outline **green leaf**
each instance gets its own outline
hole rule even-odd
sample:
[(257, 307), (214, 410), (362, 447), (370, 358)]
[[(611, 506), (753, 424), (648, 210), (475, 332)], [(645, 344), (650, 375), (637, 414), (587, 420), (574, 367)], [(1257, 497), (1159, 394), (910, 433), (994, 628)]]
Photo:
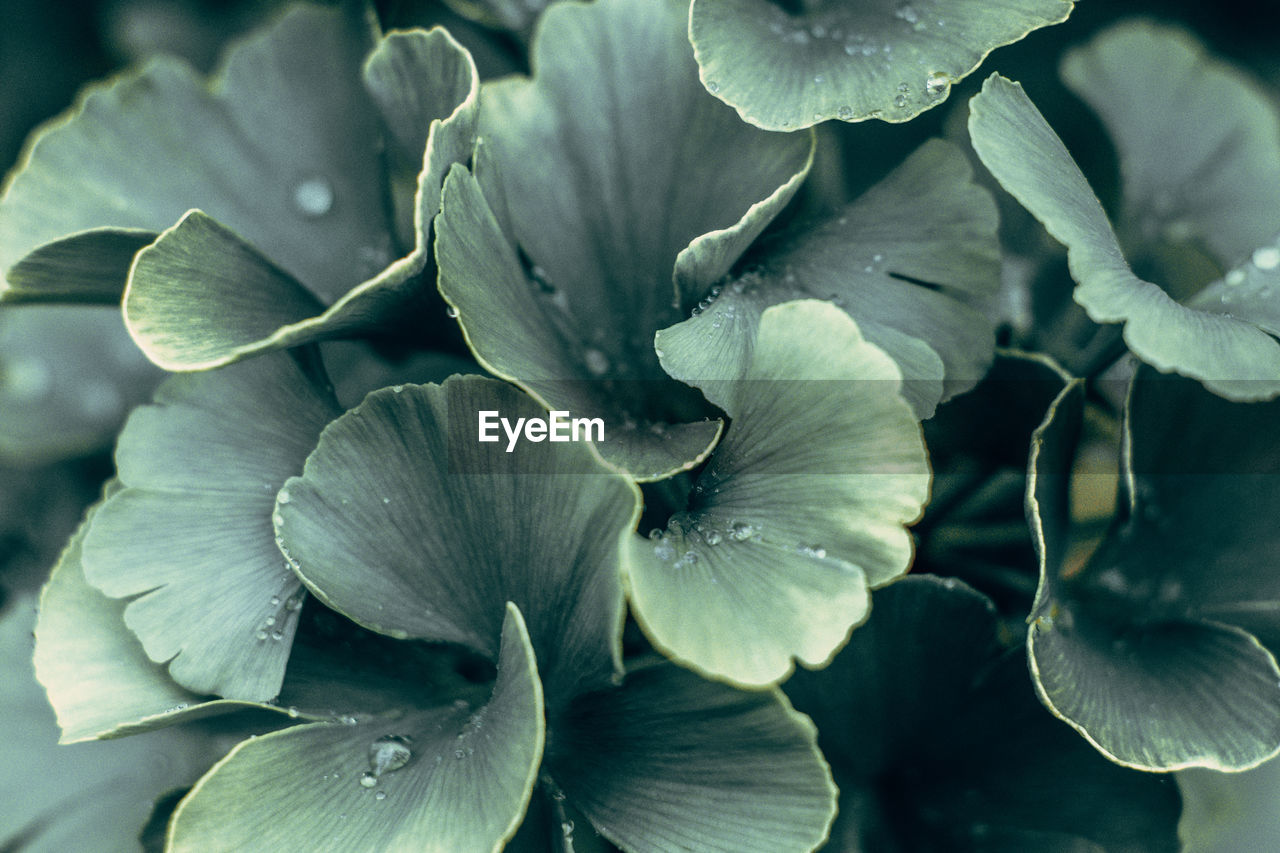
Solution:
[[(162, 59), (88, 90), (74, 110), (47, 126), (33, 139), (0, 204), (0, 269), (7, 271), (32, 250), (86, 230), (97, 245), (103, 227), (157, 233), (197, 206), (230, 228), (251, 237), (259, 249), (323, 297), (332, 299), (385, 264), (389, 250), (382, 194), (376, 116), (360, 83), (360, 64), (374, 42), (368, 20), (333, 9), (305, 5), (288, 12), (274, 26), (237, 46), (210, 85), (179, 61)], [(93, 291), (103, 293), (101, 279), (110, 274), (123, 288), (128, 265), (97, 271)], [(356, 248), (368, 246), (381, 255), (375, 270)], [(61, 270), (48, 266), (38, 285)], [(102, 259), (117, 264), (124, 259), (113, 253)]]
[(419, 253), (427, 252), (427, 229), (439, 209), (441, 188), (446, 173), (452, 164), (466, 162), (472, 154), (480, 81), (472, 56), (443, 28), (435, 27), (430, 30), (396, 31), (383, 38), (364, 64), (363, 80), (377, 106), (390, 136), (391, 184), (401, 245), (414, 245)]
[(187, 729), (153, 733), (121, 741), (67, 745), (58, 744), (58, 728), (43, 691), (32, 676), (30, 643), (35, 604), (27, 596), (10, 600), (0, 623), (0, 712), (5, 720), (6, 734), (0, 742), (0, 763), (6, 769), (0, 784), (0, 848), (28, 853), (60, 853), (71, 850), (142, 851), (138, 838), (158, 799), (170, 791), (191, 784), (217, 756), (217, 746), (204, 734)]
[(1124, 340), (1135, 354), (1158, 369), (1196, 378), (1217, 394), (1236, 400), (1270, 399), (1280, 393), (1280, 343), (1250, 319), (1179, 304), (1155, 284), (1136, 278), (1127, 264), (1102, 207), (1061, 142), (1018, 85), (993, 74), (971, 103), (969, 127), (975, 151), (1004, 187), (1041, 221), (1052, 236), (1067, 246), (1070, 271), (1077, 284), (1073, 297), (1097, 323), (1124, 322)]
[(169, 849), (176, 851), (327, 848), (345, 850), (498, 851), (515, 832), (524, 813), (542, 756), (545, 734), (541, 689), (531, 643), (518, 607), (508, 604), (502, 625), (497, 678), (487, 703), (473, 711), (464, 704), (410, 709), (360, 725), (308, 724), (243, 742), (201, 780), (179, 806), (169, 829)]
[(1178, 796), (1171, 779), (1133, 772), (1107, 761), (1043, 709), (1036, 697), (1022, 655), (1003, 640), (1006, 635), (990, 600), (954, 579), (914, 574), (874, 594), (873, 613), (826, 670), (797, 673), (785, 686), (797, 708), (812, 714), (820, 733), (819, 742), (841, 789), (840, 815), (832, 831), (833, 849), (985, 851), (1176, 851)]
[(886, 350), (904, 371), (908, 394), (921, 418), (931, 416), (937, 403), (974, 386), (990, 366), (994, 347), (993, 300), (1000, 280), (996, 208), (988, 193), (972, 182), (972, 169), (959, 150), (941, 140), (923, 145), (885, 179), (827, 220), (774, 236), (753, 252), (750, 267), (689, 319), (657, 334), (663, 365), (674, 377), (695, 384), (704, 379), (734, 375), (745, 361), (745, 351), (761, 312), (768, 306), (799, 298), (829, 299), (855, 318), (867, 339)]
[(1275, 200), (1280, 197), (1280, 119), (1272, 95), (1236, 69), (1209, 56), (1202, 45), (1185, 31), (1146, 20), (1131, 20), (1114, 25), (1064, 57), (1061, 70), (1065, 83), (1100, 115), (1118, 148), (1123, 182), (1124, 221), (1142, 241), (1191, 242), (1206, 244), (1223, 266), (1235, 265), (1280, 232), (1280, 217)]
[(131, 335), (154, 363), (168, 370), (197, 370), (225, 365), (229, 349), (234, 354), (260, 349), (259, 342), (271, 338), (278, 328), (300, 322), (322, 311), (322, 306), (308, 290), (241, 239), (198, 210), (193, 210), (137, 256), (124, 297), (124, 318)]
[(118, 312), (96, 306), (5, 306), (0, 309), (0, 460), (22, 466), (40, 465), (61, 458), (83, 455), (107, 447), (132, 406), (147, 400), (161, 376), (146, 360), (126, 335)]
[(809, 300), (775, 306), (764, 311), (744, 373), (736, 380), (699, 383), (705, 394), (733, 418), (732, 427), (696, 483), (687, 510), (673, 516), (666, 530), (631, 540), (630, 590), (634, 613), (653, 642), (674, 658), (710, 675), (746, 685), (766, 685), (787, 677), (794, 657), (809, 666), (823, 666), (867, 613), (867, 587), (883, 585), (907, 570), (913, 551), (905, 525), (919, 518), (929, 491), (929, 469), (918, 423), (900, 391), (900, 370), (884, 352), (864, 340), (848, 315), (830, 304)]
[(1074, 5), (1070, 0), (1011, 0), (997, 4), (970, 3), (963, 0), (881, 0), (856, 3), (829, 1), (785, 4), (761, 0), (693, 0), (689, 29), (703, 81), (709, 91), (736, 108), (744, 120), (768, 130), (795, 130), (829, 119), (860, 121), (871, 118), (904, 123), (945, 100), (952, 85), (976, 69), (993, 49), (1019, 40), (1033, 30), (1066, 20)]
[[(479, 83), (471, 56), (442, 30), (395, 33), (382, 40), (365, 65), (365, 83), (384, 116), (391, 138), (387, 153), (394, 225), (400, 245), (412, 245), (412, 250), (369, 279), (352, 287), (327, 308), (305, 287), (242, 238), (197, 210), (189, 213), (136, 258), (124, 296), (125, 315), (132, 334), (154, 362), (170, 370), (197, 370), (224, 365), (262, 352), (350, 334), (383, 320), (420, 286), (418, 278), (428, 261), (430, 224), (438, 210), (445, 169), (469, 157), (474, 136)], [(365, 245), (348, 251), (371, 258), (380, 254), (376, 247)]]
[[(136, 637), (125, 626), (125, 601), (107, 597), (85, 580), (82, 562), (83, 541), (96, 511), (96, 504), (71, 538), (41, 592), (34, 658), (36, 673), (57, 715), (62, 744), (117, 737), (234, 711), (257, 710), (311, 720), (327, 720), (350, 716), (353, 710), (368, 710), (362, 685), (370, 680), (370, 655), (360, 661), (360, 676), (353, 676), (351, 664), (329, 647), (318, 648), (306, 630), (293, 651), (278, 705), (206, 697), (183, 688), (169, 677), (164, 665), (151, 660)], [(109, 497), (121, 488), (117, 481), (110, 481), (104, 495)]]
[(1272, 655), (1244, 630), (1205, 622), (1173, 622), (1108, 630), (1112, 626), (1097, 623), (1090, 613), (1067, 606), (1040, 620), (1032, 649), (1036, 682), (1051, 710), (1073, 725), (1105, 755), (1127, 766), (1149, 770), (1173, 770), (1197, 766), (1227, 771), (1252, 768), (1280, 753), (1280, 672)]
[(1159, 376), (1144, 367), (1135, 376), (1126, 413), (1120, 518), (1084, 568), (1067, 569), (1063, 561), (1066, 538), (1063, 464), (1071, 445), (1078, 400), (1041, 430), (1041, 444), (1050, 450), (1035, 457), (1033, 523), (1041, 532), (1042, 573), (1028, 646), (1043, 701), (1115, 761), (1140, 768), (1161, 770), (1200, 766), (1233, 771), (1253, 767), (1280, 751), (1280, 667), (1259, 639), (1280, 644), (1280, 588), (1269, 569), (1278, 538), (1269, 521), (1280, 508), (1280, 457), (1268, 435), (1280, 412), (1280, 403), (1242, 404), (1225, 402), (1187, 379)]
[(494, 412), (514, 423), (517, 418), (546, 418), (548, 413), (517, 389), (490, 379), (454, 377), (439, 386), (400, 386), (376, 392), (325, 430), (301, 477), (288, 480), (278, 499), (276, 529), (280, 545), (310, 589), (326, 603), (365, 626), (388, 635), (461, 643), (490, 658), (496, 655), (504, 602), (514, 601), (525, 616), (549, 701), (563, 701), (584, 688), (611, 682), (620, 668), (623, 598), (619, 575), (621, 541), (633, 530), (639, 510), (639, 492), (625, 478), (606, 469), (587, 444), (567, 442), (520, 443), (509, 453), (505, 436), (485, 444), (478, 440), (478, 413)]
[(815, 745), (816, 732), (807, 718), (793, 711), (778, 691), (745, 692), (707, 681), (664, 662), (633, 670), (620, 688), (584, 695), (550, 724), (553, 732), (546, 768), (566, 799), (588, 817), (599, 833), (626, 851), (649, 851), (811, 851), (822, 843), (834, 814), (836, 792), (827, 767)]
[[(688, 6), (678, 0), (608, 0), (602, 3), (555, 5), (542, 17), (532, 53), (533, 79), (511, 78), (485, 84), (474, 182), (460, 169), (447, 181), (437, 243), (441, 292), (454, 307), (473, 351), (486, 367), (526, 388), (551, 408), (607, 418), (602, 454), (640, 479), (659, 479), (695, 465), (716, 439), (717, 424), (678, 426), (710, 415), (705, 405), (663, 374), (652, 349), (652, 335), (691, 307), (789, 200), (810, 167), (812, 136), (768, 134), (745, 125), (700, 87), (685, 32)], [(679, 262), (680, 292), (672, 283)]]
[[(566, 317), (555, 304), (549, 307), (521, 269), (519, 259), (481, 193), (476, 178), (459, 166), (446, 178), (442, 213), (438, 220), (437, 256), (441, 271), (440, 290), (457, 308), (467, 341), (478, 361), (495, 375), (512, 378), (544, 404), (583, 417), (602, 417), (606, 423), (600, 453), (639, 480), (660, 479), (697, 465), (708, 455), (723, 426), (718, 420), (668, 424), (662, 418), (706, 414), (706, 405), (685, 387), (662, 379), (612, 380), (604, 377), (612, 367), (631, 370), (627, 362), (611, 362), (602, 349), (585, 345), (564, 327)], [(651, 391), (678, 414), (634, 417), (627, 409)], [(594, 370), (604, 381), (582, 378)]]
[(289, 475), (300, 471), (324, 424), (337, 414), (336, 405), (288, 355), (280, 354), (213, 373), (170, 378), (157, 392), (155, 404), (135, 410), (122, 433), (115, 453), (119, 479), (125, 487), (108, 498), (98, 510), (83, 547), (83, 568), (88, 581), (112, 598), (131, 597), (124, 619), (155, 662), (167, 662), (173, 679), (194, 692), (257, 701), (273, 698), (279, 690), (303, 592), (276, 545), (270, 520), (276, 492)]
[(5, 302), (12, 303), (52, 301), (112, 305), (118, 304), (121, 297), (121, 285), (137, 252), (154, 241), (156, 234), (149, 230), (102, 227), (79, 232), (75, 235), (46, 243), (29, 253), (9, 269), (7, 276), (9, 288), (0, 292)]

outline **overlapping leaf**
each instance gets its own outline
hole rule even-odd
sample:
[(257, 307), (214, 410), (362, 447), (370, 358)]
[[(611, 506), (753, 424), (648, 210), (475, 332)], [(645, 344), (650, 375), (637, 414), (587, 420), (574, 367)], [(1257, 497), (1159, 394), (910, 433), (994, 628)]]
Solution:
[[(656, 479), (693, 465), (716, 439), (715, 423), (688, 423), (709, 414), (699, 400), (663, 375), (652, 349), (652, 333), (676, 320), (716, 281), (793, 195), (808, 168), (813, 140), (808, 135), (782, 136), (747, 127), (700, 87), (685, 32), (687, 6), (678, 0), (609, 0), (597, 4), (558, 3), (543, 16), (532, 52), (533, 78), (500, 80), (485, 87), (475, 177), (458, 168), (447, 182), (437, 244), (443, 294), (456, 309), (470, 344), (484, 366), (526, 388), (553, 408), (607, 419), (604, 455), (641, 479)], [(671, 277), (678, 261), (689, 269), (675, 294)]]
[(829, 299), (855, 318), (863, 334), (897, 361), (907, 381), (906, 390), (921, 417), (931, 416), (937, 403), (972, 387), (985, 373), (993, 358), (994, 334), (991, 306), (999, 281), (996, 209), (988, 193), (973, 183), (971, 169), (959, 150), (938, 140), (922, 146), (888, 177), (829, 219), (775, 236), (752, 251), (750, 268), (733, 279), (690, 318), (658, 334), (663, 366), (675, 377), (690, 383), (733, 375), (742, 363), (760, 313), (768, 306), (799, 298)]
[(905, 122), (945, 100), (952, 85), (972, 72), (993, 49), (1019, 40), (1035, 29), (1065, 20), (1075, 5), (1069, 0), (1009, 0), (999, 3), (971, 3), (960, 0), (880, 0), (856, 3), (827, 0), (823, 2), (779, 3), (768, 0), (693, 0), (689, 31), (707, 89), (737, 109), (744, 120), (770, 130), (795, 130), (829, 119), (856, 121), (875, 118), (891, 122)]
[[(34, 139), (6, 189), (0, 219), (0, 267), (6, 270), (45, 244), (87, 231), (92, 242), (85, 248), (97, 254), (102, 239), (125, 240), (114, 232), (154, 234), (176, 221), (189, 208), (200, 207), (227, 226), (252, 237), (256, 245), (320, 293), (334, 297), (371, 272), (349, 248), (355, 245), (386, 247), (376, 140), (368, 130), (378, 119), (360, 86), (359, 65), (374, 43), (369, 21), (314, 7), (301, 7), (290, 12), (269, 30), (240, 44), (210, 87), (179, 61), (163, 59), (88, 90), (75, 110), (43, 129)], [(100, 275), (112, 275), (116, 300), (123, 288), (132, 252), (108, 253), (94, 264)], [(332, 208), (308, 220), (303, 209), (317, 211), (324, 196), (333, 200)], [(25, 292), (5, 296), (38, 298), (43, 276)], [(124, 267), (102, 268), (107, 260), (124, 261)], [(48, 268), (51, 278), (63, 267)]]
[(825, 671), (798, 673), (785, 687), (798, 708), (811, 713), (819, 727), (821, 744), (841, 787), (841, 814), (832, 834), (831, 850), (1064, 851), (1099, 850), (1149, 853), (1177, 850), (1178, 793), (1171, 779), (1132, 772), (1105, 761), (1038, 705), (1021, 655), (1001, 642), (1001, 631), (991, 601), (961, 583), (926, 575), (912, 575), (876, 593), (872, 615)]
[[(151, 358), (167, 369), (202, 370), (264, 351), (337, 335), (378, 322), (413, 290), (427, 261), (429, 224), (437, 209), (444, 170), (469, 156), (479, 83), (469, 55), (443, 30), (392, 34), (373, 46), (369, 21), (341, 10), (299, 6), (268, 31), (234, 49), (211, 90), (180, 63), (160, 61), (89, 93), (77, 112), (39, 135), (1, 203), (6, 228), (0, 235), (10, 299), (119, 301), (123, 289), (127, 326)], [(69, 203), (72, 188), (82, 196)]]
[(634, 525), (637, 497), (633, 485), (602, 467), (586, 444), (541, 443), (508, 454), (506, 439), (484, 443), (478, 441), (478, 412), (493, 411), (508, 419), (546, 417), (546, 411), (517, 389), (491, 380), (453, 377), (442, 386), (400, 386), (379, 391), (327, 429), (301, 477), (290, 480), (280, 494), (276, 525), (282, 548), (308, 585), (335, 608), (372, 629), (398, 637), (416, 637), (464, 644), (489, 657), (496, 655), (504, 602), (513, 601), (524, 615), (549, 696), (571, 693), (573, 682), (610, 682), (620, 664), (621, 585), (615, 573), (621, 536)]
[(1202, 45), (1184, 31), (1150, 21), (1133, 20), (1110, 27), (1085, 46), (1067, 53), (1062, 62), (1062, 79), (1100, 115), (1118, 149), (1123, 185), (1123, 210), (1120, 219), (1134, 238), (1146, 242), (1193, 243), (1205, 246), (1223, 269), (1239, 263), (1280, 233), (1280, 119), (1272, 95), (1237, 70), (1209, 56)]
[(1270, 565), (1276, 546), (1273, 519), (1280, 497), (1276, 483), (1280, 462), (1272, 436), (1280, 417), (1279, 404), (1229, 404), (1186, 379), (1160, 376), (1143, 367), (1133, 383), (1126, 416), (1120, 519), (1085, 567), (1068, 571), (1062, 560), (1066, 540), (1065, 473), (1079, 416), (1080, 387), (1069, 388), (1039, 435), (1033, 462), (1032, 519), (1038, 531), (1043, 570), (1028, 645), (1038, 689), (1047, 705), (1115, 761), (1147, 770), (1198, 766), (1234, 771), (1255, 766), (1280, 751), (1280, 671), (1269, 648), (1280, 641), (1279, 592)]
[[(478, 708), (454, 705), (403, 709), (397, 715), (354, 726), (319, 724), (299, 726), (242, 743), (197, 784), (175, 813), (168, 837), (174, 851), (264, 848), (291, 849), (314, 844), (345, 850), (497, 851), (519, 826), (540, 762), (545, 736), (541, 688), (529, 638), (517, 607), (507, 605), (497, 660), (498, 675), (487, 702)], [(235, 821), (226, 820), (230, 802), (235, 802)]]
[[(807, 299), (765, 309), (738, 378), (698, 381), (703, 392), (733, 418), (732, 426), (695, 485), (686, 511), (675, 514), (665, 530), (633, 541), (630, 586), (635, 614), (653, 641), (671, 655), (701, 671), (742, 684), (763, 685), (785, 678), (795, 658), (810, 666), (825, 664), (867, 613), (869, 587), (883, 585), (907, 570), (913, 547), (905, 525), (919, 518), (928, 493), (929, 471), (918, 423), (901, 392), (901, 371), (883, 351), (866, 341), (847, 314), (830, 304)], [(682, 365), (683, 352), (667, 354), (667, 361)]]
[(171, 378), (157, 392), (155, 404), (135, 410), (120, 437), (115, 457), (122, 488), (100, 506), (83, 545), (83, 571), (90, 583), (111, 597), (130, 599), (123, 616), (154, 662), (167, 662), (173, 679), (196, 693), (261, 702), (278, 694), (303, 591), (276, 547), (271, 518), (276, 492), (287, 477), (299, 471), (325, 423), (337, 414), (336, 403), (288, 354), (279, 354), (212, 373)]
[[(378, 391), (327, 429), (301, 476), (290, 480), (280, 494), (276, 527), (282, 546), (305, 581), (324, 601), (365, 625), (392, 636), (453, 641), (494, 660), (504, 601), (524, 618), (546, 703), (548, 742), (556, 744), (556, 760), (542, 766), (550, 789), (566, 795), (606, 835), (636, 850), (659, 849), (673, 837), (692, 844), (706, 828), (704, 815), (713, 807), (735, 800), (745, 825), (726, 836), (769, 838), (769, 830), (782, 826), (781, 849), (809, 849), (821, 837), (832, 813), (829, 781), (805, 724), (770, 694), (743, 694), (668, 668), (661, 677), (632, 673), (620, 686), (623, 546), (638, 517), (638, 491), (625, 477), (606, 468), (589, 445), (562, 442), (516, 443), (478, 441), (478, 412), (498, 412), (509, 419), (547, 416), (536, 402), (510, 385), (474, 377), (452, 378), (441, 386), (407, 386)], [(636, 810), (637, 788), (681, 790), (687, 802), (671, 810), (667, 826), (644, 825)], [(763, 800), (734, 794), (743, 777), (764, 766), (789, 768), (774, 792)], [(717, 709), (716, 738), (692, 737), (709, 708)], [(457, 798), (484, 795), (449, 783)], [(670, 763), (675, 753), (688, 762), (688, 772)], [(509, 767), (493, 785), (515, 778)], [(671, 747), (677, 732), (686, 732), (679, 748)], [(434, 829), (423, 843), (436, 845)]]
[(745, 692), (707, 681), (665, 662), (632, 671), (620, 689), (584, 695), (551, 724), (556, 737), (546, 765), (557, 786), (603, 836), (628, 851), (669, 850), (710, 851), (731, 850), (747, 853), (812, 850), (824, 840), (834, 811), (836, 791), (815, 743), (816, 729), (775, 691)]
[(1134, 353), (1152, 366), (1199, 379), (1214, 392), (1235, 400), (1269, 399), (1280, 393), (1280, 344), (1272, 335), (1274, 308), (1257, 319), (1217, 306), (1178, 303), (1156, 284), (1135, 277), (1126, 261), (1106, 215), (1069, 153), (1018, 85), (993, 75), (971, 103), (969, 128), (975, 150), (1002, 185), (1038, 218), (1055, 238), (1068, 246), (1070, 271), (1076, 282), (1075, 299), (1097, 323), (1124, 322), (1124, 339)]
[(30, 639), (34, 602), (24, 597), (11, 601), (0, 619), (0, 684), (0, 709), (6, 722), (6, 736), (0, 744), (0, 758), (6, 771), (0, 785), (4, 808), (0, 810), (0, 844), (7, 849), (47, 853), (69, 850), (99, 850), (142, 851), (138, 838), (159, 797), (190, 783), (218, 757), (215, 744), (203, 733), (176, 731), (158, 732), (124, 741), (67, 746), (58, 744), (58, 729), (42, 690), (32, 676)]

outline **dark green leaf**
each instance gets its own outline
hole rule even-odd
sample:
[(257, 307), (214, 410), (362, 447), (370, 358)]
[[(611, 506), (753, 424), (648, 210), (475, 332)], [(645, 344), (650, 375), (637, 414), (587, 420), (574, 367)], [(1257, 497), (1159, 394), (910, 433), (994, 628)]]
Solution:
[(619, 572), (621, 539), (635, 529), (639, 493), (625, 478), (604, 468), (588, 445), (569, 442), (519, 443), (511, 453), (500, 428), (493, 443), (478, 442), (478, 412), (490, 411), (510, 420), (548, 416), (533, 400), (509, 385), (476, 377), (452, 378), (440, 386), (398, 386), (377, 392), (326, 429), (302, 476), (286, 482), (277, 502), (277, 536), (294, 567), (321, 600), (365, 626), (390, 635), (461, 643), (491, 658), (496, 655), (504, 602), (516, 602), (527, 620), (549, 701), (564, 701), (580, 689), (612, 681), (620, 663), (620, 631), (624, 608)]
[(1168, 853), (1177, 850), (1178, 795), (1171, 780), (1133, 772), (1106, 761), (1039, 705), (1019, 648), (1007, 645), (990, 600), (954, 580), (914, 574), (874, 594), (872, 615), (825, 671), (797, 673), (785, 687), (799, 708), (812, 714), (820, 732), (819, 742), (841, 788), (841, 816), (833, 830), (833, 849), (1023, 853), (1028, 850)]
[(1270, 521), (1280, 509), (1280, 457), (1270, 436), (1280, 419), (1280, 403), (1229, 404), (1190, 381), (1140, 368), (1133, 382), (1126, 416), (1120, 518), (1085, 567), (1069, 568), (1063, 563), (1066, 538), (1065, 473), (1078, 402), (1041, 428), (1041, 452), (1034, 460), (1032, 520), (1041, 534), (1042, 572), (1029, 647), (1039, 688), (1048, 705), (1116, 761), (1149, 770), (1196, 766), (1236, 770), (1254, 766), (1280, 751), (1280, 668), (1258, 639), (1280, 643), (1280, 590), (1270, 569), (1278, 538)]
[(794, 711), (777, 691), (744, 692), (706, 681), (665, 662), (631, 672), (622, 687), (582, 696), (561, 716), (551, 720), (552, 742), (546, 763), (556, 785), (604, 836), (627, 851), (730, 851), (769, 853), (812, 850), (823, 841), (834, 814), (836, 790), (814, 741), (816, 733), (808, 719)]

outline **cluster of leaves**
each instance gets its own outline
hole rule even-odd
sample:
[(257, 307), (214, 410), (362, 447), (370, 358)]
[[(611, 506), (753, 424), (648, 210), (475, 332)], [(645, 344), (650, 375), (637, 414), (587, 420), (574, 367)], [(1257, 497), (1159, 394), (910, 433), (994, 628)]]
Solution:
[[(991, 50), (1068, 17), (1070, 1), (773, 4), (764, 0), (455, 1), (456, 7), (526, 47), (529, 72), (481, 80), (471, 52), (442, 28), (382, 32), (373, 14), (353, 4), (295, 7), (232, 49), (212, 81), (162, 59), (88, 90), (71, 113), (38, 131), (0, 199), (0, 322), (52, 324), (84, 311), (86, 343), (58, 377), (41, 371), (40, 353), (2, 353), (0, 451), (53, 458), (116, 432), (115, 471), (54, 567), (40, 599), (34, 662), (66, 742), (158, 735), (235, 746), (210, 768), (187, 756), (144, 784), (148, 798), (177, 788), (151, 818), (172, 850), (1028, 850), (1176, 850), (1180, 798), (1167, 770), (1253, 768), (1280, 752), (1280, 597), (1267, 565), (1277, 549), (1280, 389), (1280, 119), (1270, 96), (1180, 32), (1141, 20), (1118, 25), (1066, 56), (1063, 79), (1096, 110), (1118, 148), (1124, 201), (1110, 219), (1064, 146), (1019, 85), (993, 74), (969, 104), (967, 132), (928, 141), (855, 199), (818, 195), (812, 177), (842, 154), (821, 122), (905, 122), (940, 104)], [(604, 422), (599, 442), (478, 441), (479, 412), (533, 420), (552, 410)], [(1118, 424), (1118, 504), (1084, 524), (1081, 449), (1107, 419)], [(1035, 218), (1067, 250), (1068, 288), (999, 237)], [(1083, 343), (1052, 336), (1055, 317), (1082, 307)]]

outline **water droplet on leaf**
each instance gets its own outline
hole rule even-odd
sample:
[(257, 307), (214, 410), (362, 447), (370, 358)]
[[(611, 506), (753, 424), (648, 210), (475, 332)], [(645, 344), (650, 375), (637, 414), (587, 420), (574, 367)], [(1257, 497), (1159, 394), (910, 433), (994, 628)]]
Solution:
[(299, 212), (310, 218), (317, 218), (329, 213), (333, 206), (335, 199), (334, 189), (327, 179), (320, 177), (314, 177), (303, 181), (295, 187), (293, 197), (294, 203)]
[(1258, 248), (1252, 255), (1252, 262), (1258, 269), (1268, 271), (1276, 269), (1280, 266), (1280, 247), (1274, 246)]
[(390, 734), (378, 738), (371, 743), (368, 753), (372, 773), (377, 776), (400, 769), (408, 763), (412, 756), (411, 739), (404, 735)]

